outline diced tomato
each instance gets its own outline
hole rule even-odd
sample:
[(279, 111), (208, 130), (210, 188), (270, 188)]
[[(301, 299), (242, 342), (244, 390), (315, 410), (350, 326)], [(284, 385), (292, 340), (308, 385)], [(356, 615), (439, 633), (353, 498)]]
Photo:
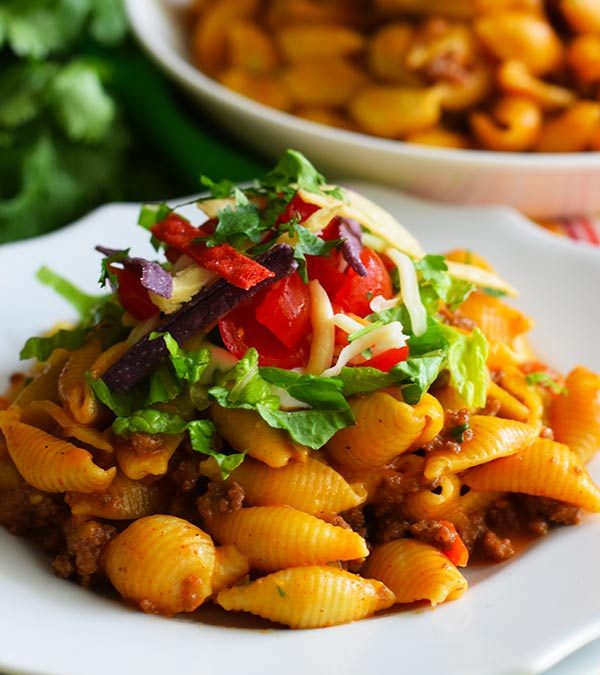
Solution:
[(467, 565), (469, 557), (469, 553), (467, 548), (457, 531), (456, 528), (452, 522), (445, 520), (440, 520), (440, 523), (444, 525), (452, 531), (455, 536), (454, 543), (450, 545), (447, 549), (441, 549), (442, 553), (455, 565), (459, 567), (464, 567)]
[[(267, 328), (256, 320), (256, 306), (253, 301), (239, 306), (227, 314), (224, 318), (219, 321), (219, 330), (224, 343), (229, 352), (238, 358), (242, 357), (250, 347), (256, 348), (259, 354), (259, 362), (261, 366), (269, 366), (289, 369), (303, 366), (307, 363), (309, 354), (309, 345), (306, 336), (298, 345), (290, 349)], [(263, 294), (261, 300), (265, 298)]]
[(318, 280), (330, 298), (334, 298), (339, 290), (343, 287), (347, 279), (346, 274), (347, 264), (340, 252), (335, 249), (325, 256), (306, 256), (307, 270), (308, 278)]
[(147, 290), (142, 286), (139, 274), (135, 271), (129, 268), (117, 268), (111, 265), (111, 272), (117, 276), (118, 284), (118, 295), (120, 303), (124, 309), (128, 312), (135, 318), (142, 321), (151, 318), (159, 313), (158, 307), (152, 303)]
[(330, 241), (334, 240), (339, 239), (339, 218), (335, 218), (331, 220), (331, 221), (320, 233), (321, 238), (326, 241)]
[(287, 277), (272, 284), (256, 309), (256, 320), (267, 328), (289, 349), (295, 348), (305, 339), (310, 329), (310, 294), (307, 286), (296, 272)]
[(153, 235), (161, 241), (189, 256), (202, 267), (214, 272), (233, 285), (246, 290), (266, 279), (273, 277), (274, 273), (259, 263), (246, 256), (226, 243), (209, 248), (202, 243), (194, 243), (196, 239), (206, 233), (200, 228), (195, 227), (185, 219), (177, 214), (172, 213), (151, 228)]
[(297, 217), (300, 223), (306, 220), (314, 213), (319, 210), (318, 206), (304, 202), (297, 192), (287, 205), (284, 211), (279, 215), (277, 223), (284, 224), (289, 222)]
[(345, 311), (354, 313), (362, 317), (371, 313), (370, 302), (373, 297), (380, 295), (386, 298), (391, 298), (393, 293), (391, 278), (379, 256), (372, 249), (362, 248), (361, 259), (367, 270), (367, 276), (359, 276), (350, 266), (345, 273), (345, 281), (335, 294), (332, 300)]
[(409, 353), (409, 349), (408, 344), (402, 347), (390, 349), (360, 364), (359, 366), (375, 368), (388, 373), (393, 367), (399, 363), (407, 360)]

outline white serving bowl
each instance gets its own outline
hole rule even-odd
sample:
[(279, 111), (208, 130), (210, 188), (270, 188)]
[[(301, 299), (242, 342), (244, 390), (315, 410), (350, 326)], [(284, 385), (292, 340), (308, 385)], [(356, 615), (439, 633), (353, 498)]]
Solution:
[(370, 179), (400, 188), (426, 198), (453, 203), (474, 204), (501, 204), (511, 206), (531, 216), (542, 217), (600, 211), (600, 152), (560, 154), (528, 154), (434, 148), (379, 138), (322, 125), (273, 109), (233, 92), (200, 72), (191, 62), (185, 33), (173, 8), (162, 0), (125, 0), (133, 31), (151, 57), (175, 80), (187, 90), (208, 114), (233, 135), (265, 156), (273, 159), (289, 146), (302, 151), (324, 172), (331, 177)]

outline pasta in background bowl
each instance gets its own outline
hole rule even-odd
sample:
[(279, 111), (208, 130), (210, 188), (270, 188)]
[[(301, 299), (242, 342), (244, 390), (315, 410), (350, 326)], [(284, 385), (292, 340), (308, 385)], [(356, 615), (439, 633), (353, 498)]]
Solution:
[[(405, 214), (403, 218), (405, 222), (410, 219), (411, 229), (415, 229), (427, 244), (433, 248), (462, 245), (466, 242), (480, 249), (482, 253), (490, 253), (495, 249), (496, 257), (503, 272), (509, 268), (514, 245), (517, 241), (524, 255), (531, 255), (531, 270), (526, 271), (515, 268), (511, 277), (527, 290), (529, 297), (524, 297), (524, 301), (537, 305), (538, 312), (543, 306), (544, 299), (551, 295), (553, 304), (565, 297), (565, 289), (548, 278), (542, 288), (536, 289), (535, 285), (527, 285), (527, 280), (530, 274), (537, 271), (543, 277), (543, 272), (537, 268), (533, 252), (542, 248), (548, 262), (562, 259), (565, 255), (567, 260), (572, 260), (572, 268), (567, 266), (567, 271), (572, 275), (577, 274), (582, 287), (593, 282), (597, 273), (597, 255), (593, 253), (574, 249), (568, 254), (569, 248), (563, 242), (555, 242), (542, 233), (538, 233), (527, 229), (525, 222), (499, 212), (477, 212), (473, 214), (449, 211), (423, 206), (392, 196), (374, 188), (369, 191), (396, 214)], [(548, 665), (559, 657), (559, 649), (566, 650), (576, 645), (578, 639), (583, 641), (582, 633), (578, 638), (574, 633), (564, 634), (564, 629), (568, 624), (564, 621), (571, 611), (570, 622), (574, 628), (586, 626), (588, 630), (587, 637), (591, 637), (590, 628), (594, 620), (595, 615), (592, 593), (580, 597), (575, 589), (566, 584), (563, 591), (560, 585), (556, 592), (566, 601), (563, 617), (547, 617), (551, 625), (546, 624), (544, 638), (541, 634), (538, 643), (534, 638), (528, 647), (519, 642), (518, 636), (512, 636), (514, 640), (511, 646), (511, 653), (514, 661), (521, 659), (520, 663), (534, 664), (536, 669), (542, 668), (540, 664)], [(553, 314), (542, 320), (542, 324), (546, 323), (554, 328), (553, 332), (547, 332), (543, 353), (544, 358), (551, 359), (561, 367), (568, 368), (574, 364), (574, 360), (570, 350), (565, 350), (565, 344), (571, 344), (579, 346), (576, 360), (589, 358), (588, 363), (593, 367), (597, 367), (592, 346), (594, 341), (590, 339), (587, 349), (585, 345), (586, 336), (582, 334), (582, 322), (585, 326), (586, 316), (586, 312), (584, 308), (580, 317), (572, 317), (576, 320), (563, 322), (564, 325), (556, 325)], [(516, 570), (520, 564), (522, 570), (527, 567), (529, 575), (531, 569), (540, 569), (529, 567), (535, 561), (538, 566), (542, 562), (537, 554), (531, 551), (531, 555), (527, 554), (525, 559), (514, 564), (516, 572), (512, 573), (512, 567), (484, 582), (485, 573), (473, 575), (474, 587), (471, 591), (474, 595), (473, 600), (476, 609), (478, 601), (489, 602), (495, 594), (485, 597), (485, 589), (489, 588), (492, 583), (496, 584), (501, 577), (506, 574), (506, 584), (515, 583), (520, 584), (522, 577)], [(508, 242), (488, 242), (486, 247), (485, 238), (477, 234), (477, 220), (486, 217), (501, 220), (510, 233)], [(450, 612), (454, 619), (470, 622), (471, 609), (465, 614), (453, 608), (460, 606), (460, 602), (436, 611)], [(557, 544), (546, 542), (539, 549), (552, 547), (552, 561), (556, 563), (559, 557), (557, 546), (566, 541), (567, 535), (561, 531), (560, 536), (556, 538)], [(76, 243), (78, 238), (82, 241), (88, 241), (93, 232), (75, 228), (65, 233)], [(57, 316), (57, 304), (52, 307), (48, 307), (48, 317), (36, 316), (36, 329), (42, 328), (40, 324), (47, 318), (48, 322)], [(126, 207), (112, 207), (112, 217), (117, 218), (118, 209), (122, 209), (123, 224), (127, 220), (131, 221), (133, 210)], [(114, 245), (130, 244), (128, 233), (119, 233), (115, 226)], [(405, 630), (412, 631), (407, 625), (405, 617), (400, 616), (381, 619), (382, 626), (394, 619), (400, 620)], [(593, 527), (593, 523), (587, 522), (580, 528), (571, 528), (578, 531), (576, 536), (580, 537), (589, 532), (589, 528)], [(542, 596), (537, 595), (536, 584), (533, 584), (531, 599), (533, 606), (538, 601), (543, 608)], [(563, 641), (555, 640), (550, 650), (550, 643), (545, 642), (548, 634), (558, 637), (559, 633), (563, 633)], [(435, 229), (441, 215), (448, 228), (441, 233)], [(80, 261), (81, 273), (76, 274), (77, 279), (83, 278), (83, 272), (91, 259)], [(502, 626), (504, 620), (508, 620), (508, 615), (503, 620), (501, 611), (499, 616), (494, 616), (495, 622), (494, 627), (495, 631), (498, 625)], [(411, 622), (415, 619), (415, 624), (423, 625), (428, 620), (419, 615), (410, 617)], [(447, 631), (443, 630), (441, 639), (453, 640), (450, 624)], [(372, 664), (376, 654), (374, 649), (363, 655)], [(28, 272), (27, 265), (23, 265), (23, 269), (19, 271), (19, 279), (23, 279), (23, 283), (28, 283), (23, 275)], [(302, 672), (299, 662), (290, 666), (289, 672)], [(55, 256), (48, 256), (56, 261), (60, 261), (60, 241)], [(354, 627), (349, 627), (347, 635), (353, 635), (356, 640), (361, 633), (354, 633)], [(94, 236), (100, 236), (104, 220), (100, 211), (102, 222)], [(62, 235), (46, 238), (46, 242), (58, 241)], [(48, 582), (48, 589), (54, 593), (55, 587), (45, 578), (42, 583)], [(496, 600), (495, 604), (502, 600), (506, 592), (500, 591), (499, 596)], [(26, 337), (25, 328), (32, 328), (24, 325), (22, 334), (16, 338)], [(210, 627), (206, 627), (209, 631), (205, 634), (214, 639)], [(7, 312), (11, 312), (10, 301), (7, 297)], [(31, 261), (32, 267), (42, 260), (38, 257), (37, 261)], [(360, 660), (348, 667), (359, 667)], [(486, 621), (490, 619), (482, 615), (479, 621)], [(369, 626), (365, 625), (365, 629), (372, 638)], [(484, 673), (483, 667), (472, 672)], [(468, 671), (464, 668), (455, 671), (463, 673)], [(140, 626), (150, 627), (147, 623), (142, 622)], [(72, 594), (70, 590), (65, 589), (66, 595)], [(277, 588), (281, 584), (275, 583), (275, 589), (278, 594)], [(418, 661), (418, 654), (414, 653), (414, 659)], [(99, 601), (98, 608), (105, 606)], [(177, 628), (183, 628), (182, 624), (177, 624)], [(464, 223), (470, 219), (470, 226)], [(591, 321), (598, 321), (592, 315)], [(337, 574), (333, 568), (330, 574)], [(341, 640), (344, 640), (343, 634), (339, 634)], [(543, 583), (539, 591), (543, 593)], [(552, 619), (556, 619), (556, 624), (552, 624)], [(410, 213), (414, 213), (413, 218), (409, 217)], [(483, 596), (479, 596), (479, 592), (484, 592)], [(571, 604), (566, 600), (571, 597)], [(15, 245), (13, 251), (20, 247)], [(169, 638), (165, 638), (166, 642), (170, 642)], [(9, 620), (8, 612), (5, 619)], [(139, 252), (137, 244), (135, 251)], [(305, 638), (312, 642), (312, 638)], [(487, 667), (490, 663), (484, 662)], [(49, 259), (43, 261), (53, 262)], [(376, 566), (377, 560), (372, 564)], [(13, 355), (15, 350), (11, 348)], [(561, 647), (555, 647), (560, 643)], [(482, 652), (487, 651), (483, 647)], [(574, 536), (569, 533), (568, 537)]]
[(127, 7), (133, 29), (143, 46), (165, 71), (195, 98), (204, 110), (235, 136), (264, 155), (274, 158), (288, 147), (298, 147), (333, 177), (370, 179), (407, 190), (422, 197), (448, 202), (470, 204), (502, 204), (514, 207), (531, 216), (544, 217), (590, 212), (600, 209), (600, 195), (596, 187), (600, 174), (600, 152), (533, 155), (486, 151), (460, 150), (411, 145), (398, 140), (388, 140), (328, 126), (271, 108), (239, 94), (200, 72), (193, 64), (188, 45), (187, 29), (178, 20), (171, 3), (161, 0), (127, 0)]

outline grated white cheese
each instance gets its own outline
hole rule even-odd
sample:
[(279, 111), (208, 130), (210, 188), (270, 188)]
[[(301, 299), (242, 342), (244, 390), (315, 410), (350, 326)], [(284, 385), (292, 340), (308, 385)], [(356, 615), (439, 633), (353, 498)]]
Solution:
[(415, 267), (411, 259), (403, 253), (394, 249), (388, 248), (385, 253), (398, 268), (402, 300), (407, 310), (411, 320), (412, 330), (415, 336), (421, 336), (427, 329), (427, 313), (420, 296), (417, 275)]
[(446, 260), (449, 274), (455, 278), (470, 282), (481, 288), (490, 288), (501, 291), (512, 297), (516, 297), (520, 294), (513, 286), (497, 275), (478, 266), (455, 262), (456, 261)]
[(391, 309), (395, 307), (401, 303), (401, 297), (402, 296), (398, 295), (390, 299), (387, 299), (380, 295), (373, 297), (370, 303), (370, 310), (376, 313)]
[(315, 232), (321, 231), (335, 215), (354, 219), (367, 230), (392, 246), (416, 258), (424, 257), (425, 252), (415, 238), (389, 213), (363, 196), (349, 189), (345, 189), (346, 201), (342, 201), (330, 195), (318, 194), (299, 189), (298, 194), (304, 202), (319, 206), (324, 213), (316, 212), (302, 224)]
[(190, 264), (176, 272), (173, 277), (173, 291), (170, 298), (164, 298), (153, 293), (149, 294), (151, 300), (164, 314), (171, 314), (178, 310), (184, 302), (187, 302), (203, 288), (213, 281), (217, 277), (214, 273), (207, 270), (192, 262)]
[(374, 329), (359, 337), (342, 349), (334, 366), (320, 373), (324, 377), (334, 377), (340, 374), (342, 368), (365, 351), (371, 349), (374, 357), (390, 349), (402, 347), (406, 345), (407, 337), (403, 332), (403, 328), (400, 322), (396, 321)]
[(333, 322), (333, 308), (326, 292), (317, 280), (313, 280), (308, 283), (311, 303), (310, 311), (312, 327), (312, 340), (309, 361), (306, 368), (306, 373), (318, 375), (330, 366), (333, 359), (335, 344), (335, 326)]

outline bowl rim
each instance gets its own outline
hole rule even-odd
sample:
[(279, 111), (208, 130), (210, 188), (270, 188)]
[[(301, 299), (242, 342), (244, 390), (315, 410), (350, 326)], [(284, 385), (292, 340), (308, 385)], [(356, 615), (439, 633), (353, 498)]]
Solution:
[(600, 169), (600, 151), (568, 153), (514, 153), (484, 150), (445, 148), (413, 144), (398, 140), (384, 138), (330, 126), (275, 109), (231, 90), (208, 76), (170, 47), (166, 41), (157, 39), (148, 19), (148, 12), (157, 9), (167, 14), (176, 12), (179, 8), (174, 2), (170, 8), (165, 0), (125, 0), (126, 11), (134, 34), (146, 52), (173, 77), (182, 85), (209, 97), (214, 101), (276, 125), (281, 128), (291, 128), (325, 142), (335, 142), (400, 158), (412, 157), (427, 160), (442, 160), (449, 163), (482, 165), (508, 169), (519, 167), (535, 168), (543, 172), (562, 171), (566, 169)]

